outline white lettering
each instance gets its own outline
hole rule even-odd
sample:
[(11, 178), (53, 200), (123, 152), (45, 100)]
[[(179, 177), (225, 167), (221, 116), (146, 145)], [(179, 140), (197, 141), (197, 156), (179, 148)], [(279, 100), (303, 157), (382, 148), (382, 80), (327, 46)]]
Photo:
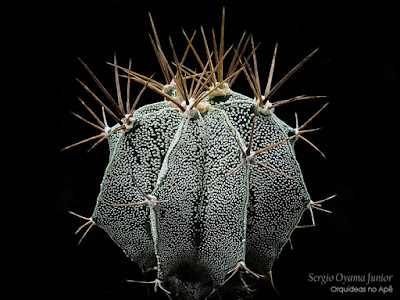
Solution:
[(382, 292), (383, 294), (388, 293), (392, 293), (393, 291), (393, 287), (390, 285), (387, 287), (380, 286), (378, 290), (378, 292)]

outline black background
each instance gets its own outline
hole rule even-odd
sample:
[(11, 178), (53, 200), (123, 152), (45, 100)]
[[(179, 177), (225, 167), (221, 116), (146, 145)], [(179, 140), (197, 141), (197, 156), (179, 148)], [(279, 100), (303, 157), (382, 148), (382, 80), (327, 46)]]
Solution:
[[(116, 51), (119, 64), (127, 66), (129, 58), (133, 58), (133, 69), (148, 76), (155, 72), (156, 79), (163, 81), (162, 74), (148, 38), (151, 29), (147, 12), (152, 12), (164, 50), (170, 57), (168, 35), (172, 37), (180, 56), (186, 44), (181, 28), (190, 34), (197, 29), (195, 44), (204, 57), (199, 25), (203, 25), (211, 39), (211, 27), (220, 28), (222, 6), (226, 5), (226, 48), (237, 42), (244, 30), (253, 34), (256, 42), (262, 42), (257, 54), (262, 83), (265, 87), (274, 44), (279, 43), (274, 82), (278, 80), (311, 51), (319, 47), (317, 54), (276, 93), (273, 100), (279, 100), (302, 94), (328, 96), (328, 100), (313, 100), (278, 108), (275, 113), (293, 127), (295, 111), (303, 122), (327, 101), (331, 103), (315, 120), (312, 127), (323, 127), (308, 137), (328, 156), (326, 160), (309, 146), (298, 142), (296, 149), (309, 191), (315, 201), (334, 194), (339, 194), (323, 206), (335, 213), (315, 212), (316, 228), (295, 231), (292, 237), (293, 251), (285, 247), (273, 270), (275, 284), (280, 293), (279, 298), (268, 286), (257, 294), (259, 299), (328, 298), (355, 298), (354, 292), (344, 295), (330, 293), (329, 286), (308, 282), (310, 273), (323, 275), (341, 273), (349, 275), (378, 274), (395, 275), (391, 283), (398, 297), (400, 293), (398, 259), (398, 170), (397, 129), (399, 62), (397, 7), (383, 4), (356, 6), (328, 3), (295, 7), (288, 3), (253, 2), (197, 1), (181, 3), (150, 1), (67, 1), (63, 2), (47, 1), (19, 6), (12, 29), (13, 45), (19, 62), (14, 79), (19, 86), (14, 91), (14, 109), (7, 112), (13, 119), (10, 131), (13, 137), (11, 182), (7, 189), (12, 189), (12, 197), (6, 197), (14, 206), (13, 210), (4, 213), (9, 219), (11, 255), (13, 266), (9, 273), (13, 284), (10, 299), (147, 299), (145, 285), (125, 283), (125, 279), (142, 279), (139, 268), (129, 260), (101, 229), (94, 227), (79, 247), (74, 232), (83, 221), (68, 214), (69, 209), (85, 216), (91, 216), (107, 160), (108, 150), (105, 143), (87, 154), (88, 144), (60, 153), (61, 148), (98, 132), (70, 115), (69, 110), (89, 117), (77, 99), (77, 95), (98, 109), (97, 105), (76, 81), (76, 76), (95, 90), (94, 83), (76, 58), (81, 57), (115, 96), (113, 69), (106, 64)], [(253, 95), (242, 75), (233, 88), (252, 97)], [(162, 100), (158, 95), (146, 91), (139, 105)], [(395, 295), (369, 294), (371, 298), (389, 299)], [(131, 91), (135, 95), (141, 87), (136, 83)], [(166, 299), (162, 293), (156, 293), (154, 299)], [(307, 212), (301, 223), (311, 222)]]

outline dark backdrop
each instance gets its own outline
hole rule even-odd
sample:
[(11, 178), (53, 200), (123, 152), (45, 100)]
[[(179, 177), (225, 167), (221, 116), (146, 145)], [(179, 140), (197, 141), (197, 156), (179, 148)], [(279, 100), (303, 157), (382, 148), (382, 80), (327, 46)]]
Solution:
[[(149, 75), (156, 71), (156, 78), (162, 82), (162, 74), (148, 38), (151, 29), (147, 13), (152, 12), (165, 52), (169, 53), (168, 36), (172, 37), (180, 55), (186, 45), (181, 29), (191, 34), (196, 29), (198, 33), (195, 39), (200, 53), (202, 48), (199, 26), (203, 25), (210, 38), (212, 26), (219, 32), (222, 6), (226, 5), (226, 48), (238, 41), (244, 29), (262, 44), (257, 52), (262, 82), (264, 87), (275, 42), (279, 43), (274, 83), (278, 80), (305, 56), (318, 47), (318, 53), (275, 94), (274, 101), (301, 94), (329, 96), (330, 104), (311, 126), (324, 128), (308, 137), (328, 156), (326, 160), (310, 147), (299, 143), (297, 153), (311, 195), (316, 201), (334, 194), (339, 195), (324, 205), (333, 215), (315, 211), (316, 228), (296, 230), (292, 238), (293, 248), (285, 247), (273, 270), (275, 284), (280, 293), (279, 297), (268, 287), (258, 293), (259, 299), (291, 299), (301, 296), (305, 299), (356, 298), (356, 293), (339, 294), (330, 292), (331, 284), (323, 285), (309, 281), (309, 274), (325, 275), (329, 274), (364, 275), (368, 273), (394, 275), (390, 283), (394, 289), (393, 294), (369, 293), (372, 298), (388, 299), (399, 293), (398, 242), (398, 172), (397, 127), (399, 66), (398, 27), (394, 6), (364, 4), (360, 7), (324, 2), (320, 5), (305, 5), (294, 7), (287, 3), (243, 1), (233, 4), (227, 1), (194, 1), (183, 3), (148, 1), (45, 1), (18, 7), (14, 28), (19, 65), (15, 79), (20, 87), (15, 91), (19, 107), (14, 105), (12, 134), (15, 138), (13, 181), (7, 188), (13, 190), (12, 198), (6, 197), (15, 207), (17, 214), (7, 213), (12, 234), (10, 241), (13, 265), (9, 276), (15, 284), (11, 299), (147, 299), (145, 286), (126, 283), (124, 279), (142, 279), (139, 268), (129, 260), (101, 229), (94, 227), (79, 247), (74, 232), (83, 222), (66, 213), (70, 210), (89, 217), (95, 204), (103, 172), (107, 163), (108, 149), (105, 143), (87, 154), (88, 144), (60, 153), (61, 148), (97, 132), (74, 117), (68, 111), (87, 114), (77, 99), (78, 95), (93, 107), (97, 105), (76, 81), (76, 76), (93, 88), (95, 84), (76, 58), (81, 57), (92, 69), (107, 88), (115, 95), (113, 69), (105, 63), (112, 60), (115, 50), (120, 64), (127, 66), (129, 58), (133, 58), (133, 70)], [(313, 100), (306, 103), (294, 103), (276, 110), (277, 115), (294, 127), (294, 111), (304, 121), (323, 105), (326, 100)], [(241, 77), (233, 88), (251, 96), (245, 77)], [(159, 96), (147, 91), (139, 105), (161, 100)], [(134, 83), (132, 93), (136, 94), (141, 87)], [(309, 222), (309, 214), (305, 213), (303, 223)], [(161, 292), (155, 298), (166, 299)]]

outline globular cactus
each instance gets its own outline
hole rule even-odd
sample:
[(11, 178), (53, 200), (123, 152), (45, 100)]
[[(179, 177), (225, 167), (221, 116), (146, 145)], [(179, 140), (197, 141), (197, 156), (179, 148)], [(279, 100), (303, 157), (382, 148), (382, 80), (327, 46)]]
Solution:
[[(295, 228), (315, 225), (313, 209), (321, 209), (321, 203), (326, 200), (311, 201), (293, 148), (299, 138), (323, 153), (303, 135), (314, 130), (305, 128), (325, 105), (300, 126), (291, 127), (277, 117), (274, 111), (276, 107), (295, 101), (320, 98), (323, 96), (298, 96), (282, 101), (270, 102), (271, 98), (281, 85), (317, 51), (312, 52), (273, 87), (272, 83), (277, 47), (274, 52), (266, 88), (264, 94), (261, 88), (253, 37), (242, 36), (236, 48), (224, 52), (224, 12), (219, 46), (213, 33), (213, 53), (210, 49), (203, 29), (201, 27), (207, 58), (204, 63), (193, 45), (194, 34), (190, 38), (185, 34), (188, 44), (180, 61), (170, 39), (174, 63), (168, 61), (162, 49), (153, 21), (150, 17), (154, 35), (151, 41), (165, 78), (165, 84), (131, 70), (131, 62), (127, 69), (119, 66), (114, 55), (114, 68), (117, 92), (117, 101), (111, 96), (85, 63), (81, 62), (112, 104), (113, 110), (105, 105), (95, 93), (79, 80), (82, 85), (102, 107), (103, 119), (98, 117), (89, 106), (82, 102), (97, 123), (92, 122), (76, 114), (78, 118), (100, 130), (100, 134), (69, 146), (64, 149), (97, 139), (91, 149), (106, 139), (109, 144), (109, 159), (93, 214), (89, 219), (72, 213), (88, 221), (77, 230), (88, 227), (82, 238), (95, 225), (105, 230), (130, 259), (138, 264), (144, 272), (156, 269), (156, 277), (150, 283), (163, 290), (169, 298), (192, 299), (211, 298), (215, 292), (233, 282), (234, 274), (240, 277), (240, 283), (246, 286), (244, 274), (253, 282), (266, 277), (272, 281), (273, 264)], [(231, 88), (239, 73), (244, 73), (254, 94), (253, 98), (234, 92)], [(136, 108), (139, 100), (146, 88), (164, 96), (164, 101)], [(201, 68), (199, 73), (184, 65), (187, 55), (193, 52)], [(134, 102), (130, 102), (130, 87), (132, 80), (144, 86)], [(304, 226), (297, 225), (306, 210), (311, 212), (312, 224)], [(120, 77), (127, 78), (127, 98), (124, 104), (121, 96)], [(228, 72), (224, 75), (224, 64), (229, 53), (233, 56)], [(117, 124), (109, 127), (105, 116), (107, 112)], [(250, 43), (251, 52), (244, 55)], [(119, 75), (122, 70), (126, 75)]]

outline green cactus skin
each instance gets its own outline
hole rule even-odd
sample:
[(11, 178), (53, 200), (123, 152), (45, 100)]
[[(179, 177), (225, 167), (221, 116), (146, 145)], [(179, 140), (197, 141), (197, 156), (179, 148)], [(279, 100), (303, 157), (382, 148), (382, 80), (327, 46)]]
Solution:
[[(194, 100), (182, 97), (182, 82), (165, 93), (164, 101), (144, 106), (130, 112), (119, 105), (120, 114), (126, 117), (113, 127), (105, 126), (102, 137), (107, 137), (110, 155), (93, 214), (85, 225), (96, 225), (104, 230), (132, 261), (136, 262), (143, 271), (156, 268), (155, 288), (159, 287), (172, 297), (168, 288), (178, 292), (180, 296), (189, 299), (204, 299), (225, 284), (237, 273), (245, 271), (257, 279), (271, 274), (273, 264), (306, 210), (319, 209), (321, 201), (313, 202), (307, 190), (294, 150), (295, 142), (306, 130), (301, 131), (315, 115), (301, 127), (292, 128), (277, 117), (270, 103), (259, 94), (256, 100), (230, 90), (215, 95), (209, 92), (197, 93), (194, 101), (206, 93), (196, 106), (186, 106)], [(132, 75), (132, 79), (148, 86), (151, 81)], [(118, 90), (119, 80), (116, 61), (114, 61)], [(253, 77), (252, 85), (256, 87), (257, 81)], [(159, 46), (157, 55), (161, 57), (162, 52)], [(308, 97), (297, 97), (302, 100)]]

